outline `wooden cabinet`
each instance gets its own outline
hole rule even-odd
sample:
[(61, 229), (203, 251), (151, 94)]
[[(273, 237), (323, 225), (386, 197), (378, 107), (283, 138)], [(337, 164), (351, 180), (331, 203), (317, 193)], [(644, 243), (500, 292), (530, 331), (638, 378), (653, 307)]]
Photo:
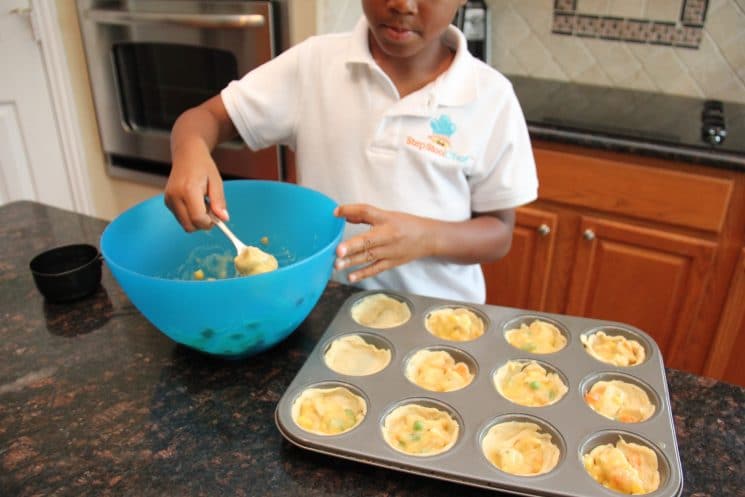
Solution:
[(493, 263), (483, 264), (487, 287), (487, 291), (490, 301), (499, 303), (505, 306), (530, 309), (544, 309), (546, 297), (551, 274), (555, 235), (557, 227), (557, 215), (551, 212), (526, 207), (518, 209), (511, 250), (506, 259)]
[(677, 346), (676, 340), (684, 338), (700, 307), (712, 267), (716, 247), (714, 243), (657, 229), (645, 228), (630, 224), (583, 216), (580, 225), (580, 232), (567, 294), (565, 313), (626, 322), (652, 334), (666, 358), (671, 362), (676, 362), (676, 354), (684, 348)]
[[(745, 241), (745, 173), (549, 143), (533, 143), (540, 183), (539, 200), (518, 210), (513, 248), (503, 260), (483, 266), (487, 280), (487, 303), (629, 323), (649, 333), (659, 345), (667, 366), (698, 373), (709, 372), (722, 378), (732, 368), (725, 364), (715, 366), (710, 354), (719, 350), (721, 356), (743, 333), (716, 331), (730, 286), (738, 250)], [(743, 316), (730, 309), (730, 320), (742, 327)], [(741, 311), (742, 303), (727, 304)]]
[(742, 353), (745, 349), (745, 247), (742, 248), (735, 271), (715, 337), (711, 352), (708, 357), (704, 374), (740, 385), (745, 386), (745, 367), (742, 363)]

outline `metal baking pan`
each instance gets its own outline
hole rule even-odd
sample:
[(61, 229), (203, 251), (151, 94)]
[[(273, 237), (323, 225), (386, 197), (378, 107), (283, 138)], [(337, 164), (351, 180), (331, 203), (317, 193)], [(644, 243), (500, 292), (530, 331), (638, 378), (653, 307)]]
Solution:
[[(660, 478), (659, 489), (645, 495), (652, 497), (680, 496), (684, 485), (663, 363), (659, 348), (650, 336), (637, 328), (621, 323), (488, 305), (475, 305), (386, 291), (362, 291), (347, 299), (278, 403), (275, 413), (276, 426), (287, 440), (302, 448), (360, 462), (477, 487), (530, 496), (560, 496), (587, 497), (624, 495), (600, 485), (586, 472), (581, 456), (600, 443), (616, 442), (620, 434), (626, 441), (642, 443), (657, 453)], [(553, 470), (539, 476), (516, 476), (500, 471), (487, 460), (481, 449), (481, 437), (494, 422), (503, 419), (534, 421), (549, 432), (561, 451), (559, 462)], [(424, 457), (408, 455), (392, 449), (383, 439), (381, 428), (385, 417), (392, 408), (412, 400), (446, 410), (461, 424), (458, 439), (452, 448), (442, 454)], [(294, 401), (306, 388), (344, 386), (367, 401), (367, 412), (363, 421), (351, 431), (337, 435), (315, 435), (300, 428), (292, 419), (291, 410)], [(557, 371), (567, 384), (568, 391), (557, 403), (543, 407), (523, 407), (503, 398), (493, 386), (492, 375), (504, 362), (515, 359), (533, 359)], [(455, 349), (459, 356), (471, 358), (476, 375), (470, 385), (458, 391), (439, 393), (428, 391), (410, 382), (404, 375), (406, 358), (422, 347)], [(593, 411), (583, 400), (583, 393), (590, 381), (616, 376), (632, 380), (646, 388), (657, 408), (651, 418), (639, 423), (622, 423), (604, 417)], [(350, 376), (338, 374), (326, 366), (323, 354), (334, 339), (349, 333), (362, 334), (367, 341), (391, 348), (391, 361), (382, 371), (368, 376)], [(598, 361), (586, 352), (580, 340), (581, 335), (599, 330), (610, 329), (638, 340), (646, 350), (646, 361), (633, 367), (616, 367)], [(425, 330), (425, 317), (435, 309), (453, 306), (470, 308), (485, 320), (485, 333), (474, 341), (456, 342), (440, 339)], [(551, 354), (533, 354), (515, 348), (505, 340), (504, 331), (522, 319), (537, 319), (557, 323), (569, 341), (563, 349)], [(404, 324), (394, 328), (376, 329), (362, 326), (353, 320), (350, 309), (358, 300), (375, 293), (383, 293), (409, 304), (412, 317)]]

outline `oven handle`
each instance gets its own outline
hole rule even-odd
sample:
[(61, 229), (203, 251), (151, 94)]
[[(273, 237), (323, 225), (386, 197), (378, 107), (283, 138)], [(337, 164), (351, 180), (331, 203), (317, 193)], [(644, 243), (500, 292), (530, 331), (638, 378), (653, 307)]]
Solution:
[(266, 17), (260, 14), (192, 14), (170, 13), (136, 12), (107, 9), (88, 9), (85, 13), (86, 17), (98, 23), (122, 25), (140, 23), (167, 23), (196, 28), (216, 28), (225, 29), (256, 28), (263, 27), (266, 23)]

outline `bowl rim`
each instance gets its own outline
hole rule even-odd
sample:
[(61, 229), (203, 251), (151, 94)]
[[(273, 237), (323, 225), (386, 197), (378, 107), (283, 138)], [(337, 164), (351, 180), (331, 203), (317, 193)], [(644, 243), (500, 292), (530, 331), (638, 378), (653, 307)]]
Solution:
[[(197, 280), (179, 279), (148, 275), (125, 267), (115, 262), (105, 253), (104, 242), (110, 227), (121, 216), (150, 202), (155, 202), (159, 200), (164, 203), (164, 193), (160, 193), (131, 206), (109, 222), (101, 234), (99, 241), (101, 255), (107, 264), (126, 273), (152, 280), (161, 281), (176, 281), (189, 284), (203, 284), (206, 280)], [(313, 254), (303, 259), (279, 268), (274, 271), (252, 275), (251, 279), (267, 277), (274, 273), (282, 273), (289, 269), (317, 258), (331, 246), (336, 245), (340, 242), (345, 230), (345, 219), (336, 217), (339, 227), (338, 232), (329, 243), (320, 248)], [(319, 191), (309, 187), (283, 181), (270, 180), (235, 179), (233, 180), (224, 180), (224, 188), (228, 188), (233, 184), (270, 184), (284, 188), (303, 189), (323, 197), (328, 200), (335, 206), (340, 205), (334, 199)], [(245, 278), (237, 277), (208, 281), (212, 284), (219, 282), (227, 283), (245, 281)]]
[[(29, 263), (29, 269), (34, 275), (42, 277), (60, 277), (74, 274), (86, 269), (90, 266), (98, 263), (102, 261), (102, 253), (96, 246), (86, 243), (73, 243), (59, 246), (46, 250), (34, 256)], [(90, 252), (92, 256), (89, 260), (75, 267), (64, 271), (50, 272), (40, 270), (38, 266), (43, 263), (43, 259), (56, 253), (77, 250), (80, 249)]]

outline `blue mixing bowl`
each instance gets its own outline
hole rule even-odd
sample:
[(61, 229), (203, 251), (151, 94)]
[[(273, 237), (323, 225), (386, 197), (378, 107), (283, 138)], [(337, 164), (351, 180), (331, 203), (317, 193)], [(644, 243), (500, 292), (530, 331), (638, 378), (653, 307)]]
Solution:
[(153, 197), (123, 212), (106, 227), (101, 238), (101, 252), (111, 272), (132, 303), (158, 329), (178, 343), (214, 355), (233, 357), (243, 357), (261, 352), (283, 340), (298, 327), (318, 301), (331, 275), (336, 247), (342, 237), (344, 221), (332, 214), (337, 203), (319, 192), (289, 183), (253, 180), (234, 180), (223, 183), (231, 219), (227, 224), (245, 244), (259, 247), (278, 258), (279, 267), (276, 271), (252, 276), (237, 277), (232, 261), (236, 251), (229, 240), (215, 226), (209, 231), (185, 232), (165, 205), (163, 195)]

